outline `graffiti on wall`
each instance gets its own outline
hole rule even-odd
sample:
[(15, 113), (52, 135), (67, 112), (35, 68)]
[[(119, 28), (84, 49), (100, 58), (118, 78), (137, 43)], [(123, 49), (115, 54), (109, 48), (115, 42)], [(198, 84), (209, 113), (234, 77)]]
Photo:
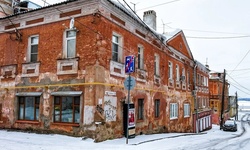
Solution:
[(117, 109), (117, 97), (111, 96), (105, 96), (104, 99), (104, 113), (106, 120), (106, 122), (116, 121)]

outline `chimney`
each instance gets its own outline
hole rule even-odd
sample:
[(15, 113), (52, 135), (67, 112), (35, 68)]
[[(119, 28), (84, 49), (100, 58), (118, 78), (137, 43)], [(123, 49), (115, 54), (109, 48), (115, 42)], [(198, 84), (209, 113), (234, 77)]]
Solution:
[(144, 11), (143, 20), (148, 26), (149, 26), (155, 30), (156, 30), (156, 12), (154, 10), (150, 10), (145, 12)]

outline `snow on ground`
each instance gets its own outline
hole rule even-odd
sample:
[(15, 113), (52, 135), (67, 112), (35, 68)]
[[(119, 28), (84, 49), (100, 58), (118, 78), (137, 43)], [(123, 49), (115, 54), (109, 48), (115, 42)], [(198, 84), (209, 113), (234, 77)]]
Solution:
[[(233, 138), (242, 133), (241, 122), (238, 121), (238, 132), (225, 132), (221, 130), (218, 125), (213, 125), (212, 129), (201, 133), (200, 134), (176, 133), (157, 134), (151, 135), (139, 135), (132, 139), (128, 139), (128, 144), (126, 144), (126, 138), (117, 139), (104, 141), (105, 142), (96, 143), (91, 139), (84, 140), (79, 137), (72, 137), (63, 135), (51, 134), (42, 134), (28, 133), (12, 131), (0, 130), (0, 143), (1, 147), (0, 150), (77, 150), (81, 149), (86, 150), (160, 150), (191, 150), (215, 149), (222, 150), (220, 149), (230, 150), (239, 149), (243, 150), (250, 146), (250, 138), (250, 132), (246, 132), (242, 137), (242, 141), (240, 141), (240, 138)], [(249, 124), (245, 124), (249, 131), (250, 129)], [(238, 142), (241, 145), (237, 145)]]
[(141, 150), (145, 150), (164, 149), (168, 150), (179, 149), (184, 149), (188, 146), (191, 147), (201, 143), (208, 143), (209, 141), (216, 140), (223, 137), (225, 138), (234, 136), (241, 133), (241, 128), (236, 132), (226, 132), (219, 130), (219, 126), (213, 125), (212, 129), (208, 131), (198, 135), (183, 134), (177, 133), (160, 134), (148, 135), (141, 135), (134, 138), (128, 140), (128, 144), (126, 144), (126, 138), (123, 138), (105, 141), (106, 142), (96, 143), (91, 139), (82, 140), (82, 138), (78, 138), (74, 137), (52, 134), (54, 135), (28, 133), (8, 131), (4, 130), (0, 130), (0, 140), (1, 150), (63, 150), (77, 150), (81, 149), (102, 150), (134, 150), (132, 149)]

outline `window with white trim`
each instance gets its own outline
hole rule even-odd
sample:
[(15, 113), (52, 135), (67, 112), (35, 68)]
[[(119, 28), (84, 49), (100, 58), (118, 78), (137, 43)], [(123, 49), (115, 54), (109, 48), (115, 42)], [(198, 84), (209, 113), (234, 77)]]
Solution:
[(34, 36), (29, 37), (29, 39), (28, 43), (29, 41), (28, 45), (29, 43), (28, 54), (27, 61), (30, 62), (37, 62), (38, 60), (38, 51), (39, 37), (38, 35), (34, 35)]
[(181, 78), (182, 82), (185, 82), (186, 81), (185, 68), (182, 68), (182, 77)]
[(190, 104), (186, 103), (184, 105), (184, 117), (190, 117)]
[(138, 69), (144, 69), (143, 65), (144, 67), (144, 50), (142, 46), (138, 46), (138, 60), (137, 58), (138, 62)]
[(159, 65), (160, 59), (158, 54), (155, 54), (154, 68), (155, 70), (154, 71), (154, 75), (159, 76), (160, 75), (159, 70)]
[(169, 61), (168, 68), (168, 77), (169, 79), (173, 79), (173, 66), (172, 62)]
[(76, 54), (76, 32), (78, 31), (74, 30), (66, 30), (65, 33), (65, 41), (64, 54), (65, 58), (75, 58)]
[(176, 103), (170, 103), (170, 119), (174, 119), (178, 118), (178, 104)]
[(122, 56), (123, 58), (122, 53), (122, 37), (119, 35), (114, 33), (112, 36), (112, 61), (113, 61), (117, 62), (122, 63)]
[(180, 80), (180, 76), (179, 73), (180, 75), (179, 70), (179, 66), (180, 65), (176, 64), (176, 81), (179, 81)]

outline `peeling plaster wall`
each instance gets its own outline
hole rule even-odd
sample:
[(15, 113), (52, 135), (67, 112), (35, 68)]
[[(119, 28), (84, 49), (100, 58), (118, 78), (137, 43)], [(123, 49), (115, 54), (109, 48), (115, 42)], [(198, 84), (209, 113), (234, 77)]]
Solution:
[[(180, 60), (170, 57), (166, 49), (163, 50), (152, 43), (153, 36), (143, 38), (136, 34), (133, 30), (143, 28), (126, 15), (122, 13), (119, 9), (105, 6), (101, 10), (100, 15), (92, 14), (85, 14), (81, 17), (77, 16), (75, 26), (79, 31), (77, 34), (77, 60), (78, 64), (76, 73), (68, 74), (58, 74), (58, 63), (63, 57), (63, 35), (65, 28), (61, 24), (66, 24), (70, 21), (68, 18), (64, 20), (60, 20), (50, 23), (36, 25), (22, 29), (22, 41), (18, 42), (13, 42), (12, 48), (18, 50), (12, 58), (16, 58), (10, 63), (17, 64), (16, 75), (14, 78), (1, 80), (0, 101), (3, 105), (2, 115), (4, 123), (0, 123), (0, 127), (7, 128), (11, 127), (25, 129), (30, 128), (47, 131), (77, 135), (84, 135), (95, 138), (99, 141), (123, 136), (123, 105), (128, 99), (128, 92), (124, 87), (124, 82), (126, 75), (111, 71), (111, 66), (112, 46), (111, 41), (113, 32), (119, 33), (123, 36), (124, 50), (123, 57), (132, 54), (137, 56), (137, 48), (138, 44), (143, 45), (145, 58), (144, 70), (145, 74), (142, 80), (136, 72), (130, 75), (136, 78), (136, 88), (130, 91), (130, 102), (135, 104), (136, 120), (136, 134), (147, 133), (176, 132), (191, 132), (190, 126), (192, 126), (192, 115), (188, 118), (183, 118), (183, 102), (193, 103), (193, 99), (190, 90), (183, 90), (168, 86), (167, 68), (169, 59), (174, 63), (181, 64)], [(54, 104), (53, 105), (54, 96), (50, 94), (59, 91), (82, 91), (80, 106), (80, 123), (75, 125), (69, 124), (57, 123), (53, 122)], [(20, 122), (17, 117), (18, 116), (16, 92), (41, 92), (40, 103), (40, 116), (38, 122)], [(26, 62), (28, 42), (29, 36), (39, 34), (39, 59), (40, 63), (38, 76), (28, 77), (22, 77), (22, 67)], [(169, 111), (169, 106), (171, 102), (177, 102), (180, 106), (178, 119), (170, 120)], [(154, 73), (154, 53), (158, 54), (160, 58), (160, 72), (159, 83), (156, 83)], [(137, 120), (138, 103), (138, 99), (144, 99), (144, 120)], [(110, 13), (123, 16), (128, 19), (124, 27), (109, 17)], [(159, 118), (154, 117), (154, 99), (160, 99), (161, 104), (160, 109), (161, 109)], [(7, 53), (4, 48), (6, 44), (0, 40), (0, 55), (5, 56), (3, 52)], [(2, 88), (11, 86), (16, 87), (25, 87), (7, 91)], [(10, 65), (4, 59), (0, 58), (0, 66)], [(0, 33), (0, 39), (9, 39), (6, 33)], [(93, 5), (88, 11), (97, 10), (97, 5)], [(106, 91), (114, 92), (115, 95), (107, 95)], [(41, 10), (37, 18), (41, 16), (46, 10)], [(58, 17), (58, 14), (51, 14), (51, 17)], [(93, 30), (86, 29), (85, 26), (93, 28)], [(108, 98), (112, 98), (109, 104)], [(97, 110), (97, 106), (100, 106), (100, 110)], [(111, 109), (113, 114), (109, 116)], [(85, 83), (87, 85), (79, 85)], [(10, 56), (9, 53), (6, 58)], [(104, 16), (101, 15), (108, 14)]]

